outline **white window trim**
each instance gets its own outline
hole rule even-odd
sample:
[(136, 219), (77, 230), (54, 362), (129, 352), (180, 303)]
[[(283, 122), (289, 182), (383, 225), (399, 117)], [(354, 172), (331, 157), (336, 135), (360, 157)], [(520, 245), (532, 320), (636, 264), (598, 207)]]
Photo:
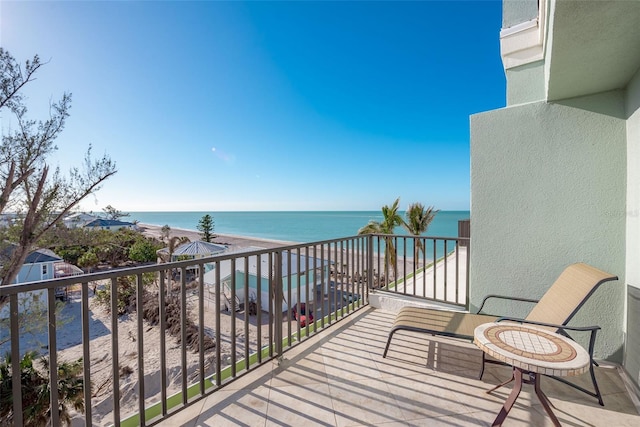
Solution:
[(545, 25), (546, 19), (546, 0), (539, 0), (539, 8), (538, 17), (532, 20), (520, 23), (509, 28), (502, 29), (500, 33), (500, 45), (503, 64), (505, 70), (541, 60), (544, 56)]

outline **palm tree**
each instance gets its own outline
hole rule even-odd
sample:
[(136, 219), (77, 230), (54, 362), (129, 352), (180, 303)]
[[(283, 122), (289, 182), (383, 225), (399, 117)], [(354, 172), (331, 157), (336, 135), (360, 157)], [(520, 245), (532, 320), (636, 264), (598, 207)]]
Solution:
[[(424, 205), (418, 202), (410, 205), (405, 213), (406, 219), (403, 223), (403, 227), (411, 234), (414, 236), (419, 236), (425, 233), (438, 212), (440, 211), (434, 209), (433, 205), (425, 209)], [(414, 252), (414, 261), (418, 260), (420, 251), (424, 253), (425, 249), (421, 239), (415, 239)]]
[(173, 254), (176, 248), (185, 243), (189, 243), (190, 239), (185, 236), (174, 236), (168, 239), (168, 246), (166, 250), (163, 249), (157, 252), (163, 262), (170, 262)]
[(367, 225), (358, 230), (358, 234), (384, 234), (385, 246), (385, 277), (387, 274), (389, 264), (393, 267), (395, 277), (397, 277), (396, 261), (397, 255), (392, 235), (394, 234), (395, 227), (403, 224), (404, 222), (402, 218), (398, 213), (399, 198), (397, 198), (391, 207), (385, 204), (382, 208), (383, 218), (381, 222), (371, 220)]
[[(21, 378), (21, 383), (23, 403), (23, 421), (26, 426), (33, 426), (48, 425), (51, 417), (49, 371), (49, 364), (46, 358), (41, 359), (43, 370), (34, 368), (33, 363), (37, 356), (36, 352), (27, 352), (20, 361), (21, 374), (16, 376)], [(63, 362), (58, 365), (58, 387), (59, 403), (57, 408), (61, 422), (65, 424), (71, 424), (70, 407), (84, 413), (84, 407), (82, 369), (82, 361), (80, 359), (74, 362)], [(11, 358), (9, 354), (0, 363), (0, 425), (11, 424), (13, 417), (12, 383), (13, 377), (11, 370)]]
[[(177, 248), (181, 245), (185, 243), (189, 243), (190, 239), (185, 236), (174, 236), (169, 238), (168, 239), (168, 247), (160, 250), (156, 252), (162, 262), (167, 263), (171, 262), (173, 254)], [(170, 277), (174, 279), (176, 278), (177, 271), (173, 269), (170, 269)]]

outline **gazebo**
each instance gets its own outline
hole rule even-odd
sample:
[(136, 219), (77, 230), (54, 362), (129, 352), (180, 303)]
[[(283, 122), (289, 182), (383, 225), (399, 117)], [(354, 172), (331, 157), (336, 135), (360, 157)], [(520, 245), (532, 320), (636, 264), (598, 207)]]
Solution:
[[(156, 251), (160, 258), (166, 259), (170, 256), (170, 262), (194, 259), (198, 259), (207, 257), (222, 253), (227, 250), (227, 246), (212, 243), (199, 240), (198, 241), (188, 242), (176, 247), (172, 253), (169, 253), (169, 247)], [(198, 266), (188, 267), (187, 269), (189, 276), (198, 274)]]
[[(171, 255), (171, 261), (174, 261), (190, 259), (197, 259), (211, 256), (222, 253), (227, 250), (226, 246), (216, 244), (199, 240), (196, 241), (185, 243), (177, 247)], [(163, 251), (169, 249), (167, 248), (163, 249)]]

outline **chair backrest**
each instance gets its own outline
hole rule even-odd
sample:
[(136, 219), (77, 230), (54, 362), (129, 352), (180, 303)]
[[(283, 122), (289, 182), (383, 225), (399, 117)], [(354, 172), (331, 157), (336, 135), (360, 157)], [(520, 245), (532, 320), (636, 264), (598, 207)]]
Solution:
[(618, 280), (617, 276), (607, 273), (584, 263), (577, 263), (568, 266), (561, 274), (530, 312), (526, 319), (535, 321), (562, 325), (566, 325), (599, 285), (607, 281)]

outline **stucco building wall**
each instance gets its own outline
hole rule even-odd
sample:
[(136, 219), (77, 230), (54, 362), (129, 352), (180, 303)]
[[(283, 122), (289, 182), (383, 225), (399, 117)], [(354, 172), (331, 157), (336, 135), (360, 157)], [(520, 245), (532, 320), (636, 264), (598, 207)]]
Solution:
[[(603, 329), (596, 348), (596, 357), (622, 362), (624, 294), (626, 202), (626, 132), (624, 91), (614, 91), (572, 100), (562, 104), (539, 102), (513, 106), (471, 116), (471, 227), (474, 235), (471, 242), (470, 295), (472, 307), (477, 307), (484, 295), (492, 293), (539, 298), (567, 265), (576, 262), (585, 262), (620, 276), (621, 281), (605, 284), (578, 313), (572, 324), (599, 324)], [(496, 304), (495, 312), (510, 314), (515, 309), (511, 303)]]
[(535, 61), (537, 62), (527, 64), (509, 69), (505, 71), (507, 82), (507, 105), (514, 105), (543, 100), (545, 96), (544, 77), (544, 68), (543, 61)]
[(635, 75), (628, 86), (626, 98), (627, 126), (627, 232), (626, 248), (627, 266), (626, 278), (629, 285), (640, 289), (640, 69)]
[(623, 366), (637, 387), (640, 385), (640, 71), (638, 71), (629, 83), (626, 95), (627, 129), (627, 206), (626, 229), (626, 282), (627, 288), (626, 325), (625, 350)]

